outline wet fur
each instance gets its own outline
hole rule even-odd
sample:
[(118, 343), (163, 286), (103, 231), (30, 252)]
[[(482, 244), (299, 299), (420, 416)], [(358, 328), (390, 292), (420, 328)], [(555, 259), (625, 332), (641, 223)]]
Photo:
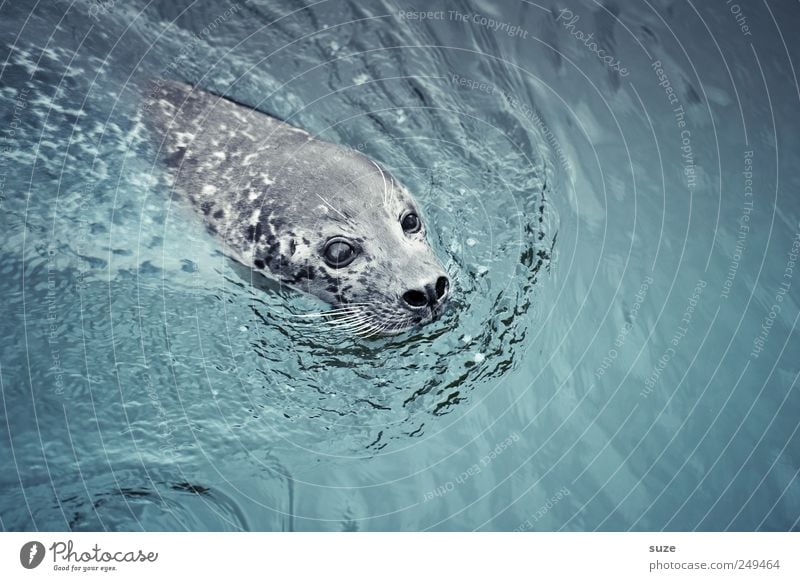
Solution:
[[(425, 227), (418, 233), (406, 234), (399, 223), (402, 213), (410, 209), (421, 215), (412, 196), (386, 170), (359, 152), (313, 138), (309, 133), (234, 102), (178, 82), (158, 81), (148, 100), (146, 119), (154, 133), (161, 138), (159, 151), (169, 167), (175, 190), (188, 199), (204, 220), (209, 230), (220, 238), (229, 256), (269, 278), (315, 296), (336, 307), (330, 314), (337, 316), (341, 326), (357, 331), (387, 334), (401, 331), (437, 314), (414, 313), (403, 307), (401, 296), (406, 290), (418, 287), (443, 269), (425, 238)], [(345, 236), (359, 246), (361, 253), (349, 266), (337, 269), (327, 265), (321, 257), (325, 242), (333, 236)]]

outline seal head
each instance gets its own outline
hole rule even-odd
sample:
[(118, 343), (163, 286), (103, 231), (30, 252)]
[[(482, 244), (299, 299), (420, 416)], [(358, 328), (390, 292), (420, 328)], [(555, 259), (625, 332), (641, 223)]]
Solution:
[(412, 195), (387, 170), (360, 152), (314, 138), (303, 130), (222, 97), (179, 83), (159, 80), (148, 104), (147, 119), (162, 137), (161, 149), (170, 168), (174, 189), (186, 197), (202, 215), (209, 230), (221, 239), (228, 255), (266, 277), (319, 298), (336, 307), (330, 312), (342, 325), (361, 334), (395, 334), (438, 317), (450, 294), (450, 280), (426, 239), (426, 222)]

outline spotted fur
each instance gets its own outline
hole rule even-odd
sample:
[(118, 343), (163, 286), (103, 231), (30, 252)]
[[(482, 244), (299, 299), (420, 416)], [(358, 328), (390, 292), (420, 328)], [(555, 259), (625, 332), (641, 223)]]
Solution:
[[(422, 288), (445, 273), (425, 238), (425, 228), (412, 234), (402, 231), (401, 216), (410, 210), (421, 216), (412, 195), (383, 168), (357, 151), (316, 139), (305, 131), (221, 97), (177, 82), (159, 81), (148, 105), (148, 120), (155, 133), (161, 137), (160, 149), (169, 168), (176, 191), (187, 197), (201, 215), (210, 231), (220, 238), (228, 255), (271, 279), (316, 296), (348, 315), (354, 327), (381, 333), (395, 333), (434, 317), (441, 305), (423, 310), (409, 308), (402, 298), (406, 290)], [(360, 253), (349, 266), (333, 269), (321, 258), (327, 241), (336, 236), (343, 236), (357, 245)]]

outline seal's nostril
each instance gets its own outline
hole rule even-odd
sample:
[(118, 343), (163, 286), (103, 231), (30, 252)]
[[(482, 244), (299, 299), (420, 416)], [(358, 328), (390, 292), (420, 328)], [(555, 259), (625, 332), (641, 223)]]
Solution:
[(447, 294), (449, 287), (449, 281), (447, 277), (443, 276), (437, 279), (436, 288), (435, 286), (437, 300), (441, 299)]
[(409, 290), (403, 294), (403, 298), (405, 302), (409, 305), (413, 307), (422, 307), (427, 305), (428, 301), (426, 296), (423, 292), (416, 290)]
[(406, 304), (414, 308), (430, 307), (432, 309), (442, 302), (449, 290), (449, 279), (445, 276), (441, 276), (436, 279), (435, 284), (433, 281), (425, 285), (423, 290), (413, 289), (405, 292), (402, 297)]

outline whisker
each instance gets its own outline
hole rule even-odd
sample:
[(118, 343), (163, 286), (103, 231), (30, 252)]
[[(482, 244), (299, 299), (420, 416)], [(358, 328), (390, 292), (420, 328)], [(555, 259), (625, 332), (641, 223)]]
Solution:
[(342, 322), (337, 321), (333, 321), (322, 323), (322, 325), (326, 325), (323, 328), (327, 329), (344, 330), (352, 328), (359, 326), (364, 323), (364, 317)]
[(397, 321), (391, 325), (387, 330), (389, 333), (393, 333), (393, 332), (398, 330), (399, 329), (403, 326), (403, 322)]
[(341, 216), (345, 221), (349, 223), (349, 221), (347, 217), (335, 208), (324, 198), (318, 193), (316, 193), (317, 197), (319, 197), (325, 205)]
[(378, 326), (375, 326), (373, 331), (363, 336), (366, 338), (370, 337), (374, 335), (382, 333), (386, 328), (389, 325), (386, 324)]
[(338, 312), (331, 315), (324, 313), (323, 312), (319, 318), (309, 319), (305, 319), (309, 322), (321, 324), (339, 324), (349, 322), (364, 317), (367, 311), (363, 308), (358, 309)]
[(351, 324), (348, 329), (352, 334), (360, 335), (372, 329), (377, 323), (374, 317), (374, 314), (366, 314), (359, 324)]
[(295, 314), (291, 316), (300, 318), (334, 316), (340, 314), (344, 314), (356, 311), (361, 310), (366, 306), (369, 306), (375, 303), (348, 303), (346, 306), (340, 307), (326, 311), (320, 311), (312, 313)]
[(332, 321), (327, 323), (335, 328), (340, 329), (350, 329), (358, 327), (362, 325), (370, 319), (367, 316), (363, 315), (353, 319), (345, 321)]
[(405, 314), (393, 319), (386, 319), (377, 332), (388, 335), (392, 334), (396, 331), (407, 328), (414, 319), (412, 316)]
[(404, 315), (404, 316), (397, 320), (396, 320), (394, 325), (392, 329), (393, 331), (397, 331), (404, 330), (410, 326), (410, 324), (414, 322), (414, 318), (408, 315)]
[(359, 312), (359, 309), (354, 309), (350, 310), (346, 310), (331, 312), (322, 312), (301, 314), (293, 315), (293, 318), (299, 319), (332, 318), (352, 314)]
[(415, 322), (415, 318), (409, 314), (393, 313), (387, 317), (378, 310), (373, 310), (369, 307), (382, 305), (376, 302), (359, 302), (357, 303), (350, 303), (325, 311), (292, 315), (295, 319), (291, 324), (313, 323), (315, 331), (322, 332), (345, 333), (362, 338), (367, 338), (379, 335), (392, 335), (405, 330)]
[(359, 335), (368, 330), (372, 327), (374, 323), (368, 319), (363, 321), (359, 325), (355, 325), (343, 330), (346, 330), (354, 334)]

